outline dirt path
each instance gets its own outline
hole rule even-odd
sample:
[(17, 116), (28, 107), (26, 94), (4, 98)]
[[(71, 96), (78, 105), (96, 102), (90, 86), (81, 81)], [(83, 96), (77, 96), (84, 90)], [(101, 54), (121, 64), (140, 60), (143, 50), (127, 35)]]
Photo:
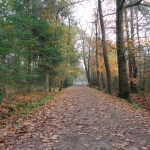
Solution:
[(53, 101), (49, 102), (44, 106), (37, 110), (40, 112), (36, 114), (30, 114), (26, 121), (18, 120), (18, 124), (12, 124), (0, 130), (2, 134), (1, 136), (0, 149), (21, 150), (25, 149), (26, 150), (150, 150), (150, 114), (146, 111), (133, 108), (121, 100), (117, 99), (114, 97), (103, 94), (93, 89), (87, 87), (81, 86), (75, 86), (65, 90), (56, 96)]

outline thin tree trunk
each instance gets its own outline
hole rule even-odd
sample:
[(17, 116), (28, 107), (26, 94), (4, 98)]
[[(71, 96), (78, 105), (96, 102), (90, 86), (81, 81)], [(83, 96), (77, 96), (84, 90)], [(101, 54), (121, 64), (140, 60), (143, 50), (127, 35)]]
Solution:
[(99, 12), (100, 20), (102, 35), (102, 41), (103, 55), (105, 65), (107, 77), (107, 85), (108, 93), (111, 93), (111, 74), (109, 64), (107, 52), (106, 41), (105, 30), (103, 16), (101, 2), (101, 0), (98, 0), (98, 4)]
[(60, 91), (64, 88), (63, 87), (65, 80), (66, 76), (66, 72), (65, 72), (61, 82), (61, 84), (59, 88), (59, 92)]
[(90, 63), (91, 51), (90, 46), (89, 48), (88, 59), (87, 69), (88, 77), (88, 81), (90, 87), (91, 85), (91, 80), (90, 67)]
[(101, 90), (100, 81), (100, 77), (99, 66), (98, 53), (98, 26), (97, 28), (98, 24), (97, 25), (98, 21), (98, 11), (97, 14), (95, 15), (97, 15), (95, 23), (96, 32), (95, 37), (96, 35), (96, 64), (97, 74), (97, 78), (98, 90)]
[(84, 60), (84, 64), (86, 75), (88, 80), (88, 84), (90, 84), (90, 77), (88, 69), (86, 62), (85, 55), (83, 59)]
[(54, 76), (52, 75), (50, 79), (50, 83), (49, 92), (53, 91), (52, 90), (53, 85), (54, 81)]
[[(82, 37), (82, 41), (83, 39), (82, 46), (83, 54), (84, 54), (83, 58), (85, 70), (88, 81), (89, 86), (91, 81), (90, 78), (89, 67), (89, 63), (88, 66), (86, 62), (85, 49), (85, 41), (83, 35)], [(89, 61), (89, 60), (88, 59), (88, 61)]]
[(142, 88), (143, 92), (146, 88), (146, 78), (145, 76), (146, 72), (146, 65), (145, 67), (146, 61), (146, 57), (144, 52), (144, 64), (143, 73), (143, 77)]
[(105, 88), (104, 76), (103, 73), (101, 73), (101, 77), (102, 85), (101, 83), (102, 89), (106, 89)]
[(116, 0), (116, 6), (117, 10), (116, 15), (116, 28), (117, 36), (116, 34), (117, 42), (116, 40), (117, 52), (118, 65), (119, 79), (119, 94), (118, 96), (125, 99), (129, 99), (127, 100), (130, 101), (130, 94), (128, 78), (126, 64), (126, 60), (124, 47), (123, 36), (123, 5), (124, 1), (122, 0)]
[(27, 68), (28, 76), (28, 85), (27, 92), (30, 93), (31, 89), (31, 65), (32, 59), (31, 54), (31, 50), (29, 50), (28, 54), (29, 52), (28, 57), (28, 70)]
[(28, 0), (28, 15), (31, 16), (32, 16), (32, 0)]
[[(29, 49), (28, 52), (28, 62), (27, 60), (28, 64), (28, 70), (27, 68), (28, 76), (28, 85), (27, 92), (29, 93), (31, 90), (31, 69), (32, 57), (31, 52), (32, 54), (31, 49)], [(32, 0), (28, 0), (28, 16), (32, 16)]]
[(134, 18), (133, 13), (133, 8), (134, 7), (130, 8), (131, 18), (131, 41), (130, 45), (129, 58), (129, 69), (130, 83), (130, 90), (133, 92), (137, 92), (136, 83), (134, 80), (137, 78), (137, 69), (135, 57), (134, 50), (134, 27), (133, 16)]
[(46, 92), (49, 92), (50, 87), (49, 76), (49, 69), (46, 68), (45, 71), (45, 75), (46, 87)]
[[(139, 29), (139, 23), (138, 12), (136, 12), (136, 29), (137, 33), (138, 45), (138, 49), (139, 53), (138, 60), (140, 64), (142, 59), (141, 55), (141, 51), (142, 47), (140, 42)], [(139, 70), (138, 68), (139, 75), (139, 79), (142, 80), (142, 72), (141, 65), (139, 65)]]

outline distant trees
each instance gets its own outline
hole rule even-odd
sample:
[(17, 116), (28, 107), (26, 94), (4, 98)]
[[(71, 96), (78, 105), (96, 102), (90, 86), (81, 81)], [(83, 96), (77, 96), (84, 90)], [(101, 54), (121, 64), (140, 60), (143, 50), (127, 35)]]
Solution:
[[(85, 70), (89, 84), (89, 86), (95, 86), (99, 88), (97, 89), (103, 90), (105, 89), (108, 93), (107, 82), (107, 77), (105, 67), (104, 59), (103, 54), (102, 41), (100, 38), (100, 25), (98, 20), (97, 19), (97, 15), (99, 15), (95, 13), (95, 17), (93, 22), (92, 31), (90, 36), (85, 33), (87, 32), (81, 31), (80, 30), (81, 38), (81, 45), (83, 60), (85, 68)], [(109, 47), (112, 45), (110, 41), (108, 41), (106, 42), (110, 44), (110, 46), (105, 45), (108, 51), (109, 62), (110, 61), (112, 62), (112, 66), (111, 64), (110, 68), (113, 72), (113, 74), (115, 74), (117, 73), (116, 69), (114, 72), (115, 66), (117, 69), (117, 64), (113, 57), (115, 56), (115, 52), (113, 51), (111, 47)]]

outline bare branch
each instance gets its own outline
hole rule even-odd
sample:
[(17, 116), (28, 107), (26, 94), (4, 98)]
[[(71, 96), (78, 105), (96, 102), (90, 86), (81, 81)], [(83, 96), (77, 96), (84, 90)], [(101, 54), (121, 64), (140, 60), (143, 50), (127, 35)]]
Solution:
[(142, 4), (140, 3), (144, 0), (139, 0), (137, 1), (136, 1), (129, 3), (125, 5), (124, 4), (124, 9), (126, 9), (130, 7), (136, 6), (140, 4)]
[(150, 7), (150, 4), (142, 3), (139, 5)]

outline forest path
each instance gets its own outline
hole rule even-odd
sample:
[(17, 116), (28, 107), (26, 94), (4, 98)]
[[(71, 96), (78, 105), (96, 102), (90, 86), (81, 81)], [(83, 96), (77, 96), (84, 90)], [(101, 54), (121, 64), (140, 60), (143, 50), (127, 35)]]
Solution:
[(0, 149), (19, 150), (86, 150), (150, 150), (150, 114), (144, 110), (136, 109), (126, 103), (122, 100), (116, 98), (112, 96), (106, 95), (100, 92), (85, 86), (74, 86), (64, 90), (54, 97), (52, 101), (47, 102), (45, 106), (40, 107), (37, 114), (30, 114), (28, 118), (24, 121), (22, 120), (18, 121), (18, 125), (8, 126), (4, 129), (0, 131), (3, 132), (3, 139), (5, 143), (0, 142)]

